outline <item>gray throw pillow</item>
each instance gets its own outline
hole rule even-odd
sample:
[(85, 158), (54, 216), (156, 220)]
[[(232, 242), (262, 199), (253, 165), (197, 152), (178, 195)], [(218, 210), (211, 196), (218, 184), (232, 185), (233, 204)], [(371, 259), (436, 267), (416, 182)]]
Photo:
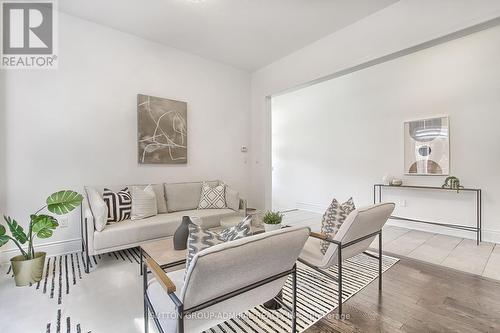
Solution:
[[(336, 234), (347, 217), (355, 209), (355, 205), (352, 198), (341, 204), (335, 199), (333, 199), (330, 205), (327, 209), (323, 216), (322, 220), (321, 233), (326, 234), (330, 238), (334, 238)], [(324, 256), (330, 244), (329, 242), (325, 241), (321, 241), (321, 251)]]
[(201, 228), (198, 224), (192, 223), (189, 224), (189, 233), (187, 245), (188, 251), (186, 262), (186, 272), (188, 271), (190, 263), (196, 254), (201, 251), (212, 246), (226, 242), (246, 237), (250, 234), (251, 217), (247, 217), (238, 224), (232, 227), (226, 229), (220, 232), (216, 232)]

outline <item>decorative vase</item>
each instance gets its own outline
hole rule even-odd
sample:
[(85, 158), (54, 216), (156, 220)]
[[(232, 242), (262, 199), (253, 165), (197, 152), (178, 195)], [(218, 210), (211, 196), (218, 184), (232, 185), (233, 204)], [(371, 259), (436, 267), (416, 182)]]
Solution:
[(264, 229), (266, 232), (281, 229), (281, 223), (279, 224), (268, 224), (264, 223), (263, 226), (264, 224)]
[(21, 255), (11, 258), (10, 260), (16, 286), (26, 286), (32, 283), (38, 282), (42, 279), (45, 260), (46, 256), (46, 252), (35, 252), (34, 259), (27, 260)]
[(190, 218), (187, 216), (183, 216), (181, 225), (178, 228), (175, 232), (173, 237), (174, 249), (177, 250), (183, 250), (187, 249), (187, 242), (189, 234), (189, 227), (188, 227), (191, 222)]

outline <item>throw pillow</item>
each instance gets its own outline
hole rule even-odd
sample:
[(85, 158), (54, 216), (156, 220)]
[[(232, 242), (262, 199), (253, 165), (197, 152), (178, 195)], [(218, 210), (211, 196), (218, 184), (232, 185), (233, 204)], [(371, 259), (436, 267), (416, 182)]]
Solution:
[(100, 232), (100, 231), (104, 230), (105, 226), (107, 222), (107, 217), (108, 213), (107, 210), (107, 206), (100, 194), (95, 188), (89, 187), (85, 187), (85, 191), (86, 191), (89, 202), (91, 212), (94, 218), (94, 226), (96, 230)]
[(187, 244), (188, 252), (186, 260), (186, 272), (188, 271), (190, 263), (196, 254), (205, 249), (218, 244), (246, 237), (250, 234), (251, 217), (247, 217), (238, 224), (222, 231), (218, 233), (207, 229), (202, 229), (199, 224), (191, 223), (189, 225), (189, 235)]
[(157, 215), (157, 201), (155, 192), (152, 186), (150, 184), (144, 188), (139, 186), (132, 186), (131, 189), (132, 206), (131, 209), (131, 220), (138, 220)]
[(211, 187), (208, 183), (204, 182), (202, 185), (202, 190), (199, 204), (197, 209), (218, 209), (227, 208), (225, 197), (225, 184), (221, 184), (213, 187)]
[(225, 198), (228, 209), (229, 208), (235, 211), (239, 211), (240, 201), (239, 192), (230, 188), (226, 185), (225, 192)]
[[(327, 209), (323, 216), (322, 220), (321, 233), (328, 235), (332, 239), (338, 231), (345, 220), (350, 213), (355, 210), (355, 206), (352, 197), (345, 202), (341, 204), (335, 199), (333, 199), (330, 205)], [(321, 251), (324, 256), (330, 244), (329, 242), (325, 241), (321, 241)]]
[(105, 188), (103, 194), (103, 199), (107, 206), (108, 210), (108, 215), (107, 220), (108, 224), (122, 221), (130, 218), (132, 202), (131, 196), (129, 192), (127, 187), (116, 193), (109, 189)]
[(155, 193), (157, 204), (157, 213), (159, 214), (163, 213), (167, 213), (167, 205), (165, 197), (165, 193), (163, 184), (150, 184), (148, 185), (130, 185), (127, 187), (131, 188), (134, 186), (139, 188), (144, 189), (148, 186), (151, 186)]

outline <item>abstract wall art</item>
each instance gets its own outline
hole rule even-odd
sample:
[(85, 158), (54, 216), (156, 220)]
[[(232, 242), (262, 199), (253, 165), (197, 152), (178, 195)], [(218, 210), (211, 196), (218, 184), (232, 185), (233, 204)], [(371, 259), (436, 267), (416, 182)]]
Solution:
[(404, 158), (405, 174), (410, 175), (449, 175), (450, 161), (449, 157), (450, 153), (449, 142), (449, 121), (448, 117), (440, 117), (404, 122)]
[(187, 103), (185, 102), (138, 94), (137, 99), (138, 127), (138, 160), (140, 164), (183, 164), (187, 163)]

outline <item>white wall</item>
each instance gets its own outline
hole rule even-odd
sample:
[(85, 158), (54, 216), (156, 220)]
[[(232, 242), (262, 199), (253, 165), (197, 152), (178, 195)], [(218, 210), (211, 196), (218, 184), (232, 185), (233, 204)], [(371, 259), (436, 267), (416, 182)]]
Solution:
[[(273, 183), (273, 208), (281, 209), (297, 207), (324, 210), (334, 196), (343, 201), (352, 195), (359, 206), (371, 204), (373, 199), (372, 184), (380, 182), (385, 172), (403, 178), (406, 184), (441, 186), (445, 177), (427, 176), (404, 176), (403, 121), (446, 114), (450, 116), (451, 174), (458, 176), (466, 187), (483, 188), (484, 234), (486, 240), (500, 240), (500, 175), (498, 171), (500, 160), (498, 145), (500, 141), (500, 93), (500, 26), (484, 31), (356, 72), (277, 97), (272, 99)], [(475, 193), (439, 192), (402, 189), (388, 189), (383, 199), (397, 202), (396, 215), (458, 224), (475, 225)], [(449, 229), (439, 229), (440, 232), (451, 233)], [(405, 206), (401, 206), (401, 199), (407, 200)]]
[[(239, 147), (249, 144), (249, 122), (250, 78), (248, 73), (98, 25), (60, 13), (59, 20), (59, 69), (51, 71), (6, 71), (6, 162), (5, 169), (6, 185), (0, 192), (5, 194), (5, 213), (22, 221), (43, 203), (47, 195), (58, 189), (71, 188), (81, 191), (84, 184), (119, 184), (169, 182), (221, 178), (246, 196), (248, 184), (248, 168)], [(138, 93), (180, 100), (188, 102), (188, 129), (189, 141), (187, 165), (139, 166), (137, 162), (137, 142), (136, 97)], [(80, 238), (79, 214), (72, 214), (68, 229), (59, 229), (50, 242), (66, 241)], [(58, 247), (56, 251), (72, 250), (79, 246), (77, 241)]]
[(271, 207), (271, 122), (270, 103), (267, 97), (284, 91), (334, 74), (353, 67), (450, 34), (500, 16), (500, 1), (492, 0), (475, 1), (471, 0), (400, 0), (400, 1), (312, 44), (252, 74), (252, 158), (251, 165), (252, 203), (259, 207)]

